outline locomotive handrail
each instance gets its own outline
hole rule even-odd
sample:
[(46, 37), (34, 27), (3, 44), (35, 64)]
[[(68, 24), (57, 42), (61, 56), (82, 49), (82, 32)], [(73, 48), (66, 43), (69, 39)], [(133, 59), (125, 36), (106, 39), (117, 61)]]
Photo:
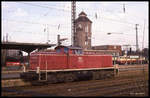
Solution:
[(114, 65), (116, 77), (117, 76), (119, 75), (119, 69), (118, 64), (116, 64)]
[(47, 59), (46, 62), (46, 74), (45, 72), (46, 76), (46, 82), (47, 80)]
[(23, 65), (23, 72), (26, 72), (26, 67), (27, 66)]

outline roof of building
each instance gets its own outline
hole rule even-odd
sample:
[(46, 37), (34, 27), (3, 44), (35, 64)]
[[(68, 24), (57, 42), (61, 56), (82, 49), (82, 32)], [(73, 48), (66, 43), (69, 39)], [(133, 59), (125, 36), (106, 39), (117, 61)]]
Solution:
[(122, 46), (120, 45), (98, 45), (96, 46), (91, 46), (94, 47), (99, 47), (110, 46)]
[(80, 16), (87, 16), (87, 14), (86, 13), (82, 11), (79, 15)]
[(69, 46), (65, 46), (61, 45), (54, 48), (56, 49), (65, 47), (71, 49), (83, 49), (79, 47)]
[(79, 15), (79, 16), (75, 21), (75, 22), (82, 21), (87, 22), (88, 21), (92, 23), (92, 22), (87, 16), (86, 18), (87, 15), (82, 11)]
[(26, 43), (12, 42), (2, 42), (2, 47), (0, 48), (5, 49), (17, 49), (27, 52), (31, 52), (37, 49), (41, 50), (39, 49), (45, 49), (56, 45), (54, 44), (48, 44), (34, 43)]

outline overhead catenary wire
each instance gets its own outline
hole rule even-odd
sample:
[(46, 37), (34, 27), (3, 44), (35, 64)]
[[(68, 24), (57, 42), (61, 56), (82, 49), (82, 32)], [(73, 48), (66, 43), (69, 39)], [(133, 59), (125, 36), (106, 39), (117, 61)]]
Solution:
[(29, 6), (34, 6), (38, 7), (51, 9), (55, 9), (61, 11), (59, 10), (66, 12), (71, 12), (63, 9), (50, 6), (44, 6), (46, 5), (42, 6), (44, 5), (39, 5), (31, 3), (26, 3), (22, 2), (22, 4), (31, 5)]
[[(42, 24), (40, 23), (35, 22), (23, 21), (16, 21), (19, 22), (23, 22), (31, 24)], [(58, 25), (52, 25), (50, 26), (56, 27)], [(12, 20), (15, 21), (17, 20)], [(31, 33), (30, 31), (29, 33)], [(27, 33), (27, 32), (26, 31), (26, 33)], [(32, 33), (33, 33), (33, 32), (32, 31)]]
[[(34, 22), (28, 21), (18, 20), (6, 19), (3, 18), (2, 20), (10, 21), (19, 22), (20, 23), (21, 22), (29, 24), (34, 24), (45, 25), (46, 24), (52, 27), (58, 27), (58, 25), (55, 25), (44, 23)], [(68, 26), (61, 25), (63, 28), (69, 28), (69, 26), (67, 27)], [(60, 23), (59, 25), (60, 27)]]
[[(129, 15), (137, 18), (140, 19), (144, 20), (145, 19), (139, 16), (140, 15), (136, 16), (138, 15), (135, 16), (134, 14), (130, 13), (131, 14), (127, 13), (126, 8), (129, 6), (133, 6), (131, 7), (136, 6), (131, 3), (121, 2), (122, 3), (118, 2), (118, 3), (113, 2), (114, 6), (115, 4), (120, 5), (120, 9), (122, 9), (122, 4), (123, 6), (123, 12), (126, 12), (123, 14), (129, 14)], [(88, 11), (90, 11), (90, 10), (94, 12), (95, 13), (100, 11), (96, 9), (86, 8), (84, 8)], [(112, 13), (111, 11), (105, 11), (107, 10), (103, 11), (101, 10), (100, 9), (101, 13), (107, 12)], [(97, 5), (100, 5), (102, 3), (100, 2), (98, 2), (93, 4)], [(140, 3), (136, 3), (137, 4), (142, 4)], [(80, 7), (79, 9), (81, 10)], [(121, 13), (120, 11), (119, 13)], [(107, 3), (108, 3), (108, 2), (107, 1)], [(134, 4), (135, 4), (135, 3), (134, 3)]]
[[(70, 13), (70, 11), (68, 10), (64, 10), (63, 8), (59, 8), (48, 6), (47, 6), (43, 5), (45, 6), (41, 5), (34, 4), (28, 3), (22, 3), (25, 4), (38, 7), (52, 9), (50, 8), (55, 9), (60, 11), (61, 9), (61, 11)], [(102, 17), (99, 17), (97, 16), (96, 18), (98, 19), (99, 18), (105, 19), (118, 22), (126, 24), (132, 24), (133, 25), (135, 23), (132, 23), (124, 21), (113, 19), (100, 16)], [(89, 15), (87, 16), (90, 16), (94, 18), (96, 17), (94, 15), (87, 14)], [(80, 9), (79, 6), (78, 8)], [(90, 10), (90, 9), (89, 8), (89, 10)], [(96, 11), (95, 10), (95, 12), (96, 12)]]
[[(45, 25), (45, 23), (41, 23), (28, 21), (18, 20), (7, 19), (3, 19), (1, 20), (12, 21), (20, 23), (23, 22), (23, 23), (32, 24)], [(60, 27), (60, 23), (59, 25), (46, 24), (48, 25), (55, 28)], [(63, 28), (69, 28), (69, 25), (68, 27), (66, 26), (61, 25)], [(99, 31), (93, 31), (96, 32), (107, 32), (105, 31), (97, 30)], [(32, 33), (31, 31), (30, 33)], [(134, 28), (133, 27), (133, 29), (134, 29)]]
[[(1, 20), (10, 21), (18, 22), (21, 23), (19, 22), (30, 24), (34, 24), (45, 25), (46, 24), (53, 27), (57, 27), (59, 25), (54, 25), (47, 23), (43, 23), (30, 21), (19, 20), (9, 19), (4, 18)], [(62, 25), (64, 29), (65, 28), (69, 28), (66, 26)]]
[[(123, 24), (127, 24), (134, 25), (134, 23), (132, 23), (125, 21), (118, 20), (104, 17), (100, 16), (102, 17), (98, 17), (97, 14), (97, 12), (95, 16), (97, 20), (98, 19), (103, 19), (110, 20), (114, 22), (118, 22)], [(23, 4), (26, 4), (34, 6), (48, 8), (52, 8), (52, 7), (43, 6), (42, 4), (42, 6), (40, 5), (33, 4), (25, 3)], [(71, 11), (67, 11), (61, 8), (57, 8), (55, 7), (54, 9), (54, 6), (53, 9), (61, 10), (66, 12), (70, 12)], [(93, 15), (89, 15), (88, 13), (89, 16), (94, 17)], [(133, 28), (132, 26), (127, 25), (128, 27), (132, 27)]]
[[(30, 4), (32, 3), (22, 3), (25, 4), (38, 7), (46, 8), (50, 9), (53, 8), (51, 9), (61, 10), (61, 11), (70, 13), (70, 10), (64, 10), (64, 9), (59, 7), (58, 9), (58, 7), (54, 7), (42, 5), (32, 4), (34, 3)], [(114, 19), (103, 17), (101, 17), (101, 18), (113, 21), (120, 22), (126, 24), (132, 24), (133, 25), (135, 23), (132, 23), (124, 21)], [(95, 16), (93, 15), (89, 15), (93, 17)], [(136, 16), (136, 18), (138, 17), (140, 16)], [(123, 3), (126, 4), (127, 6), (127, 3)], [(96, 12), (98, 11), (93, 10)], [(80, 9), (79, 6), (78, 8)], [(89, 8), (88, 10), (90, 10)], [(121, 2), (121, 4), (122, 4), (122, 3)], [(124, 9), (125, 11), (125, 8)], [(132, 16), (133, 16), (133, 15), (132, 14)], [(96, 16), (96, 18), (97, 18), (97, 17)]]

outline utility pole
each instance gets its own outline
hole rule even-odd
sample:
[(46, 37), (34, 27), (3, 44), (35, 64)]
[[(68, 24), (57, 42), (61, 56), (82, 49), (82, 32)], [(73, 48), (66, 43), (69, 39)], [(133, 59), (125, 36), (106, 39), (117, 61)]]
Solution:
[(49, 41), (49, 28), (47, 26), (47, 45)]
[(128, 55), (129, 47), (132, 45), (122, 45), (125, 47), (124, 51), (125, 49), (125, 54)]
[(5, 42), (5, 36), (3, 36), (3, 42)]
[(59, 46), (63, 43), (61, 42), (67, 40), (67, 38), (60, 38), (60, 35), (57, 35), (57, 45)]
[(49, 37), (49, 29), (48, 24), (46, 24), (44, 30), (45, 33), (46, 31), (47, 35), (47, 39), (46, 43), (48, 44), (50, 42)]
[[(6, 33), (6, 42), (8, 42), (8, 37), (9, 37), (8, 33)], [(9, 54), (8, 51), (10, 50), (6, 49), (6, 58)]]
[[(4, 49), (4, 66), (6, 66), (6, 59), (9, 54), (8, 51), (8, 49)], [(6, 34), (6, 39), (5, 37), (6, 41), (5, 40), (6, 44), (8, 42), (8, 38), (9, 36), (7, 32)]]
[[(6, 65), (5, 61), (6, 63), (6, 49), (1, 49), (1, 56), (2, 66), (1, 64), (2, 67)], [(3, 42), (5, 42), (5, 36), (3, 36)]]
[(57, 38), (57, 42), (58, 46), (61, 45), (60, 39), (60, 35), (58, 35)]
[(76, 11), (76, 2), (74, 1), (72, 1), (71, 8), (71, 45), (74, 46), (75, 46), (76, 39), (76, 35), (75, 32), (76, 34), (75, 25)]
[(145, 21), (144, 19), (144, 24), (143, 33), (143, 37), (142, 46), (142, 50), (144, 47), (144, 39), (145, 27)]
[(136, 27), (140, 24), (135, 24), (136, 28), (135, 26), (136, 32), (136, 52), (140, 51), (139, 50), (138, 43), (138, 28)]
[(129, 48), (130, 45), (122, 45), (125, 46), (125, 50), (124, 48), (125, 52), (126, 64), (127, 66), (127, 60)]
[(8, 32), (6, 35), (6, 42), (8, 42)]
[[(144, 39), (145, 27), (145, 19), (144, 21), (144, 25), (143, 32), (143, 36), (142, 47), (141, 54), (143, 60), (143, 54), (144, 50), (143, 52), (144, 46)], [(141, 65), (143, 63), (141, 60)], [(143, 69), (144, 71), (144, 68)]]

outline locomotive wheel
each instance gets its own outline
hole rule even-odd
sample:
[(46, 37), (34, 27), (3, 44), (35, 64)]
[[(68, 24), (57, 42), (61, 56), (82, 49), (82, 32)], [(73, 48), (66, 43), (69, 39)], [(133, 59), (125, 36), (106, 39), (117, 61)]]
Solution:
[(49, 75), (51, 76), (48, 76), (48, 81), (51, 83), (57, 83), (58, 81), (57, 82), (57, 77), (53, 75)]
[(65, 80), (63, 81), (68, 82), (73, 82), (75, 80), (75, 76), (73, 74), (69, 74), (65, 76)]
[(64, 82), (64, 78), (65, 78), (63, 74), (58, 74), (57, 77), (58, 82)]
[(97, 80), (100, 79), (100, 74), (97, 72), (93, 72), (93, 80)]
[(100, 79), (105, 79), (106, 78), (106, 74), (103, 70), (100, 74)]

